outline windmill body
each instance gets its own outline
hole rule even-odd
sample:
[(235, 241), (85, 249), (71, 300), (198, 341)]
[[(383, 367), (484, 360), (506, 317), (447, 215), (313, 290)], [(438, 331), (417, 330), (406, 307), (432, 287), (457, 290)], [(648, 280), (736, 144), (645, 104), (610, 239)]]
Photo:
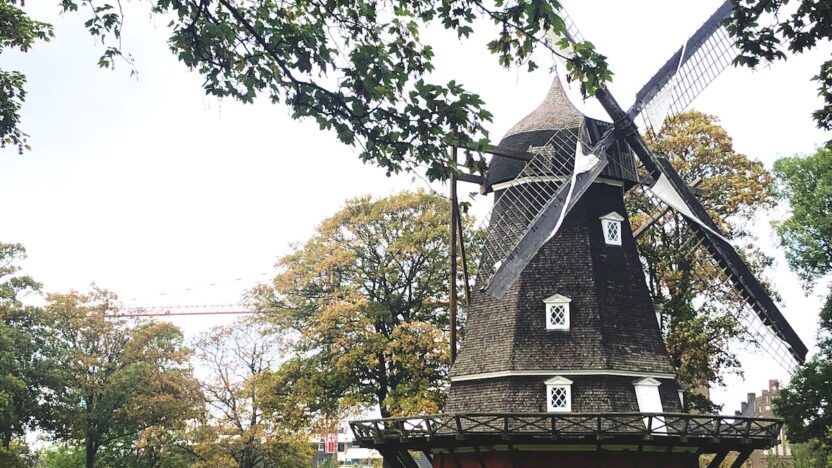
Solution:
[[(565, 218), (558, 232), (543, 245), (501, 298), (496, 298), (476, 287), (468, 313), (468, 323), (464, 343), (452, 370), (448, 410), (458, 412), (539, 412), (551, 407), (546, 382), (560, 376), (572, 382), (569, 386), (570, 412), (639, 412), (636, 390), (644, 378), (659, 381), (659, 411), (680, 412), (681, 404), (675, 374), (663, 342), (624, 206), (624, 192), (636, 182), (634, 157), (624, 149), (610, 152), (610, 163)], [(583, 126), (597, 141), (606, 124), (582, 116), (569, 102), (557, 77), (542, 105), (508, 132), (499, 146), (522, 150), (544, 147), (555, 132), (577, 131)], [(503, 192), (513, 183), (543, 184), (547, 182), (517, 180), (521, 167), (516, 161), (495, 156), (488, 175), (487, 188), (494, 191), (495, 210), (500, 210)], [(552, 307), (556, 294), (563, 305), (552, 318)], [(570, 153), (554, 157), (572, 158)]]

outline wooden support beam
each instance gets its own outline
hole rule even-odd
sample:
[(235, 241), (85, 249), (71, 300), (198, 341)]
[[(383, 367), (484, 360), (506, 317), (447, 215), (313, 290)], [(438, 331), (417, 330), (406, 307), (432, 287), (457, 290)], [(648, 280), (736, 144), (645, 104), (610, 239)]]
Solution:
[(407, 450), (403, 448), (390, 448), (386, 449), (380, 449), (379, 452), (383, 457), (385, 467), (394, 468), (419, 468), (419, 466)]
[(752, 452), (749, 448), (739, 453), (737, 457), (731, 465), (731, 468), (740, 468), (742, 465), (749, 457)]
[[(457, 285), (456, 281), (457, 273), (457, 244), (458, 238), (457, 233), (458, 225), (457, 221), (458, 213), (457, 186), (457, 180), (454, 174), (451, 174), (450, 183), (450, 240), (450, 296), (449, 300), (450, 318), (450, 356), (451, 364), (454, 364), (457, 354)], [(455, 164), (457, 160), (457, 147), (452, 147), (451, 162)]]
[(474, 450), (476, 454), (481, 467), (482, 468), (487, 468), (487, 465), (483, 454), (478, 445), (474, 445)]
[(536, 155), (532, 153), (494, 145), (487, 145), (482, 148), (474, 147), (461, 147), (462, 149), (470, 151), (486, 153), (524, 161), (529, 161), (535, 157)]
[(716, 454), (713, 460), (709, 463), (707, 468), (719, 468), (719, 467), (726, 457), (728, 453), (728, 451), (726, 450), (722, 450)]
[(471, 300), (471, 296), (467, 262), (465, 247), (463, 225), (460, 213), (457, 213), (458, 235), (462, 272), (466, 302), (466, 309), (470, 306)]
[(449, 448), (449, 453), (451, 456), (455, 465), (455, 468), (462, 468), (462, 465), (459, 458), (457, 454), (454, 450), (453, 448)]
[(485, 181), (485, 177), (479, 175), (471, 174), (463, 172), (459, 172), (456, 176), (456, 180), (463, 182), (471, 183), (479, 185), (484, 185)]

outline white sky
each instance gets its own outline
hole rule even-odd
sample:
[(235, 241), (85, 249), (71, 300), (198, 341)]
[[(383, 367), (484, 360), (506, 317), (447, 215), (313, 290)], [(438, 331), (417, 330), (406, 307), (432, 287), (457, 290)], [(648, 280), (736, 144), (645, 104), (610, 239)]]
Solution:
[[(143, 4), (130, 6), (123, 45), (133, 54), (140, 75), (131, 77), (126, 66), (108, 72), (95, 66), (101, 49), (82, 28), (82, 15), (58, 16), (54, 2), (29, 2), (26, 8), (34, 17), (54, 23), (56, 38), (50, 43), (36, 45), (27, 55), (9, 51), (3, 55), (3, 69), (19, 69), (27, 75), (29, 95), (22, 113), (24, 130), (31, 135), (32, 150), (19, 157), (14, 149), (0, 150), (0, 241), (24, 243), (29, 253), (24, 270), (45, 284), (46, 291), (84, 290), (93, 281), (118, 293), (127, 305), (236, 303), (244, 289), (267, 278), (277, 257), (288, 252), (288, 243), (306, 239), (320, 220), (336, 211), (346, 198), (369, 193), (379, 196), (427, 185), (411, 174), (387, 178), (382, 170), (359, 162), (356, 151), (337, 143), (332, 134), (319, 131), (313, 121), (291, 121), (285, 108), (262, 100), (250, 106), (204, 96), (199, 75), (187, 71), (166, 48), (166, 21), (149, 18)], [(717, 115), (734, 140), (736, 149), (770, 165), (777, 157), (810, 152), (831, 136), (816, 129), (809, 115), (821, 103), (810, 80), (832, 48), (828, 46), (762, 70), (729, 69), (694, 103), (693, 108)], [(566, 4), (583, 33), (609, 60), (615, 76), (611, 89), (624, 107), (628, 107), (635, 92), (716, 7), (720, 0), (690, 2), (678, 0), (572, 1)], [(537, 72), (500, 69), (485, 48), (491, 26), (480, 25), (486, 31), (461, 44), (444, 30), (427, 34), (436, 49), (437, 80), (456, 79), (483, 97), (495, 117), (490, 129), (494, 141), (540, 102), (552, 79), (543, 56)], [(773, 276), (783, 297), (783, 312), (806, 343), (812, 345), (823, 291), (819, 288), (806, 297), (775, 246), (766, 220), (757, 224), (761, 245), (779, 260)], [(764, 389), (768, 378), (783, 377), (762, 354), (746, 360), (746, 380), (732, 379), (727, 388), (713, 392), (731, 413), (748, 392)], [(175, 318), (188, 336), (229, 318)]]

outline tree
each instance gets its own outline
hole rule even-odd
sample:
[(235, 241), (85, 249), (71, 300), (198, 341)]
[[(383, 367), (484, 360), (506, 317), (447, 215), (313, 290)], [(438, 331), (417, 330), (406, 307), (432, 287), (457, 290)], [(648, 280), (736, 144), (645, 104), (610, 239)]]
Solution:
[[(729, 284), (721, 283), (716, 271), (707, 260), (709, 253), (697, 241), (695, 235), (680, 215), (669, 212), (639, 237), (638, 242), (651, 295), (669, 320), (664, 331), (668, 350), (678, 371), (678, 380), (688, 387), (685, 400), (690, 407), (708, 411), (715, 407), (701, 395), (701, 390), (713, 384), (721, 384), (725, 372), (740, 372), (739, 363), (727, 344), (743, 338), (743, 329), (730, 312), (738, 303)], [(761, 163), (735, 151), (730, 137), (714, 117), (697, 112), (687, 112), (667, 121), (659, 134), (648, 134), (648, 143), (656, 154), (668, 159), (689, 185), (698, 182), (696, 189), (700, 201), (728, 238), (744, 244), (742, 253), (758, 277), (772, 261), (754, 246), (747, 226), (760, 212), (774, 205), (773, 178)], [(647, 223), (655, 214), (657, 207), (641, 190), (630, 190), (627, 199), (628, 211), (634, 228)]]
[(181, 331), (169, 323), (138, 323), (131, 327), (125, 321), (106, 316), (114, 312), (117, 298), (112, 293), (95, 288), (89, 293), (49, 294), (45, 313), (49, 327), (45, 330), (49, 351), (56, 361), (58, 374), (49, 399), (52, 422), (47, 428), (63, 441), (83, 443), (87, 468), (93, 468), (99, 449), (124, 439), (135, 440), (143, 430), (154, 426), (175, 427), (194, 415), (194, 409), (198, 401), (198, 390), (188, 365), (189, 352), (182, 344)]
[(296, 334), (298, 342), (298, 353), (267, 378), (269, 406), (300, 419), (312, 415), (335, 419), (346, 408), (365, 408), (378, 405), (383, 416), (437, 412), (443, 404), (449, 360), (448, 276), (449, 266), (448, 224), (450, 204), (441, 197), (420, 191), (403, 193), (377, 200), (366, 197), (349, 200), (343, 209), (321, 223), (311, 238), (278, 261), (279, 272), (272, 285), (258, 287), (252, 293), (252, 301), (275, 327)]
[[(734, 0), (732, 13), (726, 23), (728, 31), (736, 41), (741, 53), (736, 60), (737, 64), (754, 68), (762, 62), (770, 62), (787, 58), (785, 50), (798, 55), (832, 39), (832, 8), (827, 0), (797, 0), (797, 7), (790, 11), (785, 11), (789, 5), (789, 0)], [(820, 128), (832, 131), (832, 59), (821, 63), (819, 73), (811, 79), (817, 82), (819, 94), (823, 101), (823, 107), (814, 112), (813, 116)]]
[[(427, 165), (428, 178), (445, 178), (457, 165), (447, 160), (446, 146), (455, 140), (467, 145), (485, 144), (487, 134), (483, 125), (492, 118), (479, 97), (456, 82), (431, 83), (433, 48), (420, 33), (430, 26), (444, 27), (463, 40), (470, 36), (478, 19), (496, 24), (497, 34), (486, 46), (502, 67), (523, 66), (537, 68), (531, 56), (538, 46), (566, 58), (570, 76), (581, 83), (582, 90), (589, 95), (611, 78), (605, 59), (590, 42), (570, 43), (565, 39), (565, 21), (556, 13), (560, 3), (546, 0), (516, 0), (508, 2), (401, 0), (302, 0), (297, 2), (213, 0), (154, 0), (149, 2), (151, 12), (170, 24), (169, 48), (185, 66), (203, 75), (206, 94), (251, 102), (259, 95), (288, 106), (294, 118), (311, 118), (323, 129), (333, 131), (344, 144), (361, 147), (361, 160), (374, 162), (392, 173)], [(98, 65), (111, 67), (119, 57), (125, 57), (120, 44), (123, 21), (121, 3), (115, 0), (60, 0), (62, 12), (84, 11), (89, 18), (84, 25), (105, 47)], [(551, 46), (544, 38), (550, 33), (561, 42)], [(466, 160), (471, 167), (482, 168), (482, 161)]]
[(25, 295), (39, 291), (40, 285), (28, 276), (20, 274), (19, 262), (25, 259), (26, 253), (24, 247), (19, 244), (0, 243), (0, 442), (3, 450), (8, 450), (15, 438), (22, 437), (27, 429), (31, 428), (38, 418), (43, 416), (39, 400), (42, 395), (44, 381), (48, 376), (48, 363), (42, 350), (42, 337), (37, 332), (39, 322), (37, 309), (23, 305), (22, 300)]
[[(791, 268), (797, 272), (807, 287), (832, 271), (832, 246), (828, 238), (832, 233), (832, 147), (818, 149), (814, 155), (803, 157), (789, 157), (778, 160), (775, 164), (775, 172), (778, 176), (779, 194), (790, 204), (791, 212), (785, 220), (774, 225), (781, 242), (786, 247), (786, 258)], [(819, 351), (805, 365), (798, 369), (787, 386), (781, 390), (774, 402), (777, 414), (785, 420), (789, 439), (794, 442), (802, 442), (813, 459), (822, 460), (832, 456), (832, 369), (832, 289), (820, 314), (820, 323), (817, 341)]]
[(805, 157), (786, 157), (775, 162), (774, 171), (779, 181), (779, 196), (788, 202), (791, 210), (787, 218), (774, 226), (781, 243), (785, 248), (786, 258), (790, 267), (797, 273), (807, 287), (811, 286), (816, 280), (832, 272), (832, 147), (819, 148), (815, 154)]
[(228, 326), (215, 327), (201, 335), (195, 342), (195, 358), (210, 374), (200, 382), (209, 412), (209, 423), (195, 431), (195, 442), (193, 449), (200, 460), (198, 466), (222, 466), (226, 464), (241, 468), (296, 466), (286, 460), (295, 459), (303, 460), (300, 465), (307, 464), (311, 457), (311, 450), (305, 434), (292, 431), (278, 418), (267, 418), (262, 409), (259, 388), (253, 381), (260, 375), (273, 368), (287, 350), (284, 336), (269, 332), (268, 328), (251, 320), (239, 320)]
[[(38, 40), (47, 41), (54, 35), (51, 25), (32, 19), (18, 7), (18, 3), (23, 4), (25, 0), (5, 0), (0, 3), (0, 54), (8, 49), (18, 49), (25, 52)], [(26, 77), (18, 71), (12, 71), (0, 69), (0, 147), (4, 147), (8, 144), (16, 145), (21, 154), (26, 143), (26, 134), (19, 128), (20, 122), (19, 112), (27, 93), (24, 88)]]
[(829, 408), (832, 403), (832, 290), (820, 314), (820, 330), (818, 336), (819, 352), (815, 355), (795, 373), (789, 384), (780, 391), (774, 402), (776, 413), (785, 420), (789, 440), (796, 442), (807, 442), (817, 444), (826, 448), (827, 453), (832, 453), (832, 413)]

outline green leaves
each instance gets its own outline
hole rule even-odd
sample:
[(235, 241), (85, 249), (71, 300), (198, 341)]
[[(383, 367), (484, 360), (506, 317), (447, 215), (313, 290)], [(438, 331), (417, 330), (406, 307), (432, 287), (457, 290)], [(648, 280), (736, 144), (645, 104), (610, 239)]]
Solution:
[[(500, 31), (487, 47), (502, 67), (525, 66), (530, 72), (539, 66), (531, 57), (541, 46), (556, 54), (544, 41), (548, 33), (562, 38), (566, 25), (557, 13), (560, 3), (543, 0), (517, 0), (488, 3), (466, 0), (435, 1), (423, 0), (303, 0), (289, 3), (270, 0), (235, 1), (229, 0), (156, 0), (150, 3), (152, 12), (171, 19), (169, 47), (186, 66), (204, 76), (204, 92), (219, 97), (229, 97), (248, 103), (261, 96), (288, 106), (293, 118), (314, 120), (322, 130), (333, 131), (342, 143), (360, 148), (360, 158), (386, 169), (388, 174), (424, 170), (430, 180), (447, 178), (451, 171), (447, 159), (447, 146), (450, 140), (472, 148), (488, 138), (485, 126), (492, 118), (481, 98), (460, 84), (430, 82), (433, 69), (433, 46), (422, 41), (422, 30), (436, 23), (455, 32), (461, 40), (470, 36), (477, 19), (491, 20)], [(125, 57), (120, 43), (122, 23), (121, 11), (112, 0), (61, 0), (63, 12), (87, 12), (86, 29), (106, 46), (98, 66), (112, 68), (116, 59)], [(569, 46), (569, 70), (589, 95), (611, 78), (605, 59), (588, 42)], [(484, 160), (480, 156), (468, 167), (473, 170), (484, 167)], [(15, 88), (19, 95), (22, 85)]]
[(791, 212), (787, 218), (774, 224), (775, 229), (781, 243), (785, 248), (786, 258), (790, 266), (804, 282), (805, 287), (810, 288), (817, 280), (832, 272), (832, 145), (819, 149), (815, 154), (803, 157), (798, 156), (783, 158), (775, 162), (774, 171), (778, 178), (779, 196), (790, 204)]
[(95, 288), (88, 295), (75, 292), (48, 295), (43, 329), (46, 345), (43, 349), (53, 362), (53, 374), (49, 387), (49, 418), (44, 427), (63, 440), (84, 443), (88, 460), (93, 460), (99, 448), (119, 439), (138, 437), (143, 430), (152, 426), (171, 428), (194, 416), (200, 397), (188, 363), (189, 352), (183, 346), (181, 331), (169, 323), (161, 322), (134, 323), (130, 327), (125, 321), (106, 317), (115, 308), (116, 298), (112, 293)]
[[(9, 145), (16, 145), (20, 154), (26, 147), (27, 136), (21, 129), (19, 112), (26, 96), (24, 87), (26, 80), (22, 73), (15, 71), (0, 70), (0, 148)], [(48, 41), (53, 35), (52, 26), (46, 23), (33, 20), (16, 6), (16, 1), (1, 1), (0, 6), (0, 53), (9, 48), (15, 48), (25, 52), (37, 41)]]
[(821, 318), (818, 338), (819, 352), (796, 372), (788, 386), (782, 389), (774, 402), (776, 414), (785, 420), (789, 440), (795, 442), (807, 442), (819, 444), (828, 450), (832, 443), (832, 413), (829, 408), (832, 404), (832, 334), (832, 291), (831, 291), (820, 314)]
[[(820, 43), (829, 41), (832, 37), (832, 4), (827, 0), (796, 0), (799, 4), (791, 14), (785, 15), (781, 10), (790, 4), (790, 0), (734, 0), (734, 9), (724, 25), (732, 36), (741, 52), (734, 63), (753, 68), (762, 62), (770, 62), (787, 58), (786, 51), (797, 54), (812, 49)], [(825, 104), (813, 114), (819, 128), (832, 130), (832, 94), (830, 94), (830, 62), (826, 61), (821, 65), (819, 74), (812, 79), (820, 83), (819, 94)]]

